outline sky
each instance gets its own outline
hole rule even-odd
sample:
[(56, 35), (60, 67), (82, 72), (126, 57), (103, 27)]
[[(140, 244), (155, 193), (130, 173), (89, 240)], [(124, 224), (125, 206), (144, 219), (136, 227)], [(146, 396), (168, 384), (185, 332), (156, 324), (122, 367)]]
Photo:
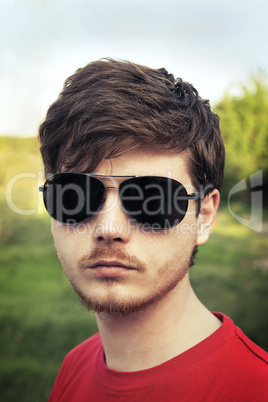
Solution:
[(57, 97), (66, 78), (77, 69), (92, 61), (105, 57), (127, 60), (155, 68), (164, 67), (175, 76), (193, 84), (203, 98), (210, 99), (213, 105), (220, 100), (226, 91), (236, 87), (237, 83), (246, 82), (252, 72), (256, 72), (260, 68), (268, 72), (268, 1), (228, 0), (223, 1), (207, 0), (24, 0), (1, 0), (0, 5), (1, 24), (0, 31), (0, 135), (33, 136), (37, 134), (39, 124), (44, 118), (48, 107)]

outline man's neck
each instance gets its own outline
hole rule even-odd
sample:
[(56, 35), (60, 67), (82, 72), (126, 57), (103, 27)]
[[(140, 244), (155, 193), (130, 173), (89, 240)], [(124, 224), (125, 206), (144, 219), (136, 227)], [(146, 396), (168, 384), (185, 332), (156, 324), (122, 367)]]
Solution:
[(220, 321), (209, 312), (196, 297), (190, 285), (188, 277), (185, 277), (180, 286), (179, 291), (175, 289), (164, 299), (143, 311), (137, 313), (122, 317), (105, 314), (97, 314), (97, 321), (105, 353), (106, 363), (108, 367), (117, 371), (135, 371), (147, 369), (160, 364), (184, 352), (209, 336), (220, 327)]

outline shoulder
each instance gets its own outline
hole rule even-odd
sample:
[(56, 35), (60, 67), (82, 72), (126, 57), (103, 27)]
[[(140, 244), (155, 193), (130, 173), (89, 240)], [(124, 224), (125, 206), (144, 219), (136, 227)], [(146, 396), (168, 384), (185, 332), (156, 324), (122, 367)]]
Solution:
[[(211, 392), (218, 396), (212, 400), (229, 400), (231, 394), (233, 396), (232, 400), (251, 401), (255, 400), (262, 401), (267, 401), (268, 385), (267, 379), (268, 377), (268, 354), (248, 338), (239, 327), (235, 326), (232, 320), (223, 314), (219, 313), (214, 313), (222, 322), (222, 326), (209, 338), (206, 340), (207, 348), (207, 356), (202, 361), (207, 363), (202, 367), (208, 378), (212, 388)], [(216, 392), (220, 392), (219, 396)]]
[(71, 350), (66, 356), (63, 362), (63, 366), (64, 365), (71, 362), (84, 360), (87, 361), (96, 357), (96, 355), (102, 347), (101, 339), (99, 333), (96, 333), (89, 338), (78, 345)]
[(262, 349), (248, 338), (239, 327), (235, 326), (232, 320), (228, 317), (222, 314), (220, 315), (223, 322), (222, 329), (222, 341), (223, 339), (222, 347), (221, 362), (226, 364), (229, 371), (238, 376), (251, 381), (254, 379), (259, 382), (268, 376), (268, 353)]
[(252, 365), (252, 369), (257, 366), (258, 368), (258, 375), (260, 375), (262, 370), (265, 371), (266, 375), (268, 374), (268, 353), (262, 349), (248, 338), (242, 331), (239, 327), (235, 326), (236, 342), (238, 349), (237, 351), (242, 359), (241, 362), (247, 363)]
[(97, 333), (74, 348), (66, 355), (63, 361), (59, 372), (57, 378), (58, 383), (61, 381), (67, 383), (74, 380), (78, 375), (79, 377), (84, 370), (90, 370), (95, 367), (96, 362), (103, 350), (100, 335)]
[(100, 357), (103, 350), (101, 340), (99, 334), (97, 333), (77, 346), (68, 353), (64, 359), (55, 381), (49, 400), (49, 402), (64, 400), (67, 399), (62, 399), (65, 392), (70, 394), (70, 395), (78, 389), (81, 394), (86, 389), (86, 385), (88, 382), (88, 374), (94, 372), (96, 361)]
[[(233, 372), (235, 377), (239, 380), (239, 384), (235, 387), (241, 390), (239, 395), (243, 395), (243, 400), (247, 401), (252, 400), (265, 401), (267, 400), (268, 386), (267, 377), (268, 379), (268, 354), (253, 342), (243, 333), (241, 329), (235, 326), (236, 341), (234, 343), (231, 351), (232, 355), (231, 365), (231, 373)], [(230, 383), (232, 384), (232, 380), (230, 379)]]

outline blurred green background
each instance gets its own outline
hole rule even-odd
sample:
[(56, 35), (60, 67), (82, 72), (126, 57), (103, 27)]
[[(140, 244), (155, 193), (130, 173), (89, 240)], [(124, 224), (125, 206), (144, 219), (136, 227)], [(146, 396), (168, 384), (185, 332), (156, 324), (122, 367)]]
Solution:
[[(42, 198), (37, 189), (43, 182), (42, 164), (39, 154), (39, 144), (35, 138), (14, 138), (1, 136), (0, 141), (1, 172), (0, 177), (0, 210), (1, 214), (0, 237), (0, 323), (1, 327), (0, 338), (1, 357), (0, 374), (0, 398), (4, 401), (36, 402), (47, 400), (52, 385), (62, 360), (69, 350), (97, 330), (93, 314), (86, 311), (73, 291), (63, 273), (55, 253), (50, 232), (50, 219), (43, 210)], [(236, 96), (227, 93), (215, 107), (221, 118), (227, 153), (226, 176), (222, 196), (222, 205), (210, 241), (199, 249), (195, 266), (191, 268), (191, 280), (196, 293), (209, 309), (223, 312), (231, 317), (247, 336), (268, 351), (268, 300), (267, 296), (268, 256), (267, 172), (268, 122), (268, 96), (266, 76), (261, 72), (256, 76), (252, 76)], [(260, 170), (263, 172), (263, 231), (256, 232), (237, 222), (229, 212), (227, 202), (229, 192), (234, 184)], [(244, 191), (234, 197), (231, 204), (232, 210), (245, 219), (250, 219), (250, 191)], [(30, 212), (26, 215), (20, 214), (26, 209)]]

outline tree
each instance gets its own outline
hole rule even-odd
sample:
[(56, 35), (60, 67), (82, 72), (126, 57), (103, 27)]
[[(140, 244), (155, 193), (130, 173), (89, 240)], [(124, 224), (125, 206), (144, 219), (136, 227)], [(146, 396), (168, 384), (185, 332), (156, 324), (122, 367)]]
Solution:
[(226, 158), (225, 181), (223, 192), (224, 197), (236, 182), (248, 177), (259, 170), (263, 170), (264, 197), (267, 206), (268, 174), (268, 76), (264, 71), (260, 71), (256, 74), (251, 75), (248, 83), (239, 86), (239, 93), (235, 95), (230, 92), (226, 92), (222, 99), (215, 107), (216, 112), (220, 115), (222, 133), (226, 149)]

